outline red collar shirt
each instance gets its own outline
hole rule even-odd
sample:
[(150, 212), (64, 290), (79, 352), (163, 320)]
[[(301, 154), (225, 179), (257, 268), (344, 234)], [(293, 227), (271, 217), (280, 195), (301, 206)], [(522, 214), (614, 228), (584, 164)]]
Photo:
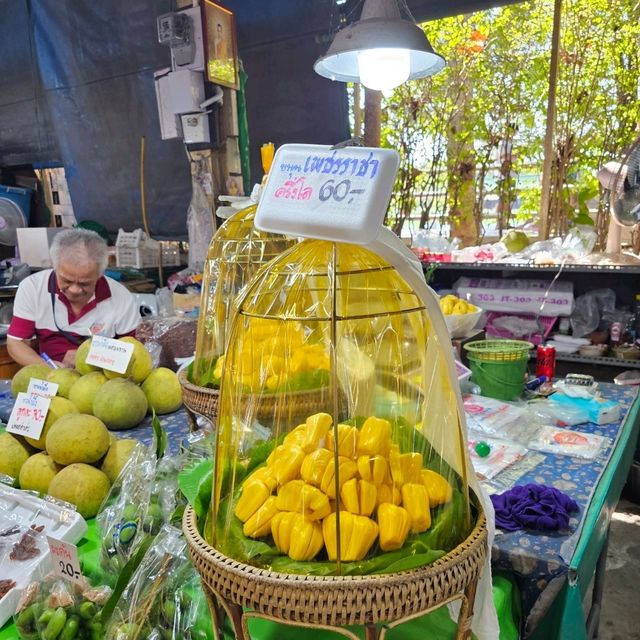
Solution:
[(38, 339), (38, 348), (41, 353), (47, 353), (52, 359), (61, 361), (67, 351), (78, 347), (61, 333), (59, 329), (74, 336), (89, 338), (93, 333), (113, 338), (133, 334), (140, 320), (139, 308), (134, 298), (124, 286), (109, 277), (101, 276), (97, 281), (94, 295), (78, 314), (74, 313), (69, 302), (61, 290), (55, 285), (55, 305), (52, 305), (49, 283), (54, 271), (50, 269), (35, 273), (21, 282), (16, 294), (13, 309), (13, 316), (7, 333), (8, 337), (20, 340)]

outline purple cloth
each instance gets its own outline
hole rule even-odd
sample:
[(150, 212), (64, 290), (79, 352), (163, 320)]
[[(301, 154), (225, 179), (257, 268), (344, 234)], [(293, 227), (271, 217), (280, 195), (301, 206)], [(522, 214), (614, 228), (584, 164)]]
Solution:
[(490, 495), (495, 511), (496, 526), (506, 531), (514, 531), (522, 529), (545, 531), (555, 531), (568, 528), (570, 514), (579, 510), (578, 504), (566, 494), (552, 487), (532, 483), (523, 486), (517, 485), (501, 494)]

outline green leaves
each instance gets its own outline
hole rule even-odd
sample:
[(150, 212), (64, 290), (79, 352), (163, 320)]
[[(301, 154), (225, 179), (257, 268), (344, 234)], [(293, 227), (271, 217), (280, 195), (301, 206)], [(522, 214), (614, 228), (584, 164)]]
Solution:
[[(541, 179), (549, 81), (553, 1), (518, 3), (473, 14), (431, 21), (421, 26), (436, 50), (447, 59), (447, 68), (432, 77), (403, 85), (384, 101), (382, 112), (382, 145), (400, 151), (401, 164), (386, 222), (398, 232), (410, 224), (412, 233), (416, 228), (455, 229), (460, 218), (468, 221), (463, 230), (482, 235), (489, 214), (498, 220), (498, 228), (505, 229), (539, 218), (541, 200)], [(568, 0), (563, 7), (551, 182), (552, 232), (563, 236), (572, 224), (592, 224), (593, 211), (607, 211), (604, 193), (594, 181), (595, 171), (607, 161), (622, 158), (623, 150), (635, 137), (640, 115), (640, 101), (637, 96), (637, 79), (640, 75), (640, 57), (637, 53), (640, 36), (640, 6), (636, 0)], [(475, 164), (476, 176), (463, 185), (454, 172), (470, 159)], [(507, 142), (512, 145), (508, 165), (502, 162), (501, 152)], [(487, 40), (478, 48), (477, 32)]]
[(154, 409), (152, 411), (152, 424), (154, 435), (154, 445), (156, 452), (156, 456), (158, 460), (163, 457), (167, 446), (167, 433), (162, 427), (160, 421), (157, 416)]

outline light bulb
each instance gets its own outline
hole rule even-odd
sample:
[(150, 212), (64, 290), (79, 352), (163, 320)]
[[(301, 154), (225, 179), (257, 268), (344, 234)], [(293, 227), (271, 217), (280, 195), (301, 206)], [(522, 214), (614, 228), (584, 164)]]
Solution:
[(409, 78), (410, 70), (410, 53), (407, 49), (393, 48), (378, 48), (374, 49), (368, 49), (358, 52), (358, 62), (360, 82), (367, 88), (375, 90), (389, 90), (403, 83)]

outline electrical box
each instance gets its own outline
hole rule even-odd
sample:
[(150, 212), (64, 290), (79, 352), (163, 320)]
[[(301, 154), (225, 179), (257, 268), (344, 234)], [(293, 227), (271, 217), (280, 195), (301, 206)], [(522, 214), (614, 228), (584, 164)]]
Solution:
[(175, 71), (163, 70), (154, 72), (156, 94), (161, 130), (161, 139), (182, 138), (182, 127), (179, 115), (202, 111), (200, 105), (204, 100), (204, 81), (202, 73), (188, 69), (182, 69)]
[(186, 144), (209, 143), (210, 139), (209, 121), (208, 117), (209, 113), (208, 111), (191, 113), (181, 115), (181, 120), (183, 139)]
[(201, 12), (199, 7), (194, 7), (182, 11), (163, 14), (157, 17), (158, 42), (171, 48), (172, 64), (173, 71), (179, 68), (187, 68), (193, 70), (204, 71), (204, 56)]
[(182, 66), (187, 65), (193, 62), (195, 53), (195, 45), (193, 35), (193, 26), (191, 18), (185, 13), (172, 12), (161, 15), (157, 18), (158, 39), (159, 43), (169, 46), (175, 66)]

